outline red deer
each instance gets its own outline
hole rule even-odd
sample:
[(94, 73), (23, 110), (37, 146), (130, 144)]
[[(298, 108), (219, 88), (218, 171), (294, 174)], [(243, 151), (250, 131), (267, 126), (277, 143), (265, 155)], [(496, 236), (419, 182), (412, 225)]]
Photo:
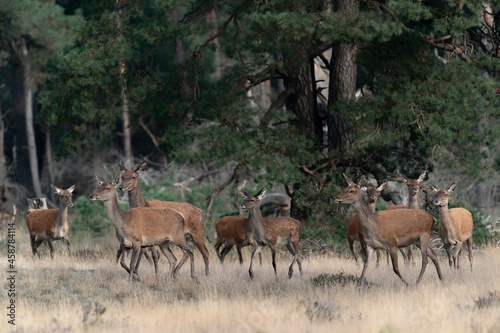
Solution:
[(143, 162), (136, 170), (130, 170), (119, 164), (122, 173), (121, 177), (122, 183), (118, 188), (121, 192), (128, 192), (129, 198), (129, 203), (132, 208), (138, 207), (167, 208), (173, 209), (182, 215), (185, 219), (184, 228), (184, 233), (190, 235), (193, 241), (201, 253), (205, 264), (205, 274), (209, 275), (209, 253), (207, 248), (204, 243), (203, 233), (204, 229), (204, 225), (203, 212), (198, 208), (188, 203), (182, 203), (156, 200), (152, 199), (147, 200), (142, 197), (139, 179), (139, 175), (146, 169), (147, 163)]
[[(366, 247), (364, 239), (363, 228), (362, 228), (357, 212), (350, 217), (347, 223), (346, 228), (347, 239), (349, 244), (349, 248), (354, 257), (356, 262), (358, 262), (357, 256), (354, 250), (354, 242), (356, 241), (360, 242), (362, 250), (363, 255), (366, 256)], [(367, 192), (368, 205), (369, 209), (375, 214), (375, 207), (379, 194), (383, 189), (386, 183), (384, 182), (378, 187), (367, 187), (366, 194)], [(379, 261), (379, 253), (377, 250), (377, 264)]]
[[(245, 230), (248, 220), (242, 217), (236, 216), (224, 216), (215, 225), (217, 240), (215, 245), (215, 249), (221, 263), (222, 264), (227, 253), (231, 250), (234, 245), (236, 245), (240, 264), (243, 264), (243, 260), (241, 250), (241, 248), (250, 245), (250, 244), (245, 237)], [(262, 257), (260, 251), (259, 254), (260, 264), (262, 264)], [(223, 251), (219, 253), (220, 248), (224, 244)]]
[[(418, 194), (421, 188), (420, 183), (424, 180), (426, 175), (426, 171), (424, 171), (419, 177), (418, 179), (409, 179), (400, 173), (402, 179), (407, 185), (409, 198), (407, 206), (399, 205), (391, 205), (386, 208), (387, 210), (396, 209), (406, 208), (413, 209), (419, 209), (418, 200)], [(411, 262), (414, 264), (413, 250), (411, 245), (408, 249), (408, 254), (407, 259), (408, 257), (407, 263)], [(401, 252), (403, 255), (405, 253)]]
[(404, 284), (408, 284), (399, 271), (397, 250), (402, 247), (406, 247), (415, 244), (420, 247), (422, 254), (422, 267), (417, 281), (417, 285), (423, 276), (426, 268), (429, 256), (435, 265), (439, 279), (443, 279), (435, 252), (428, 246), (430, 238), (431, 230), (435, 220), (431, 215), (422, 210), (408, 209), (386, 210), (375, 213), (370, 211), (364, 199), (364, 193), (367, 187), (361, 187), (354, 183), (351, 179), (344, 175), (348, 185), (339, 195), (334, 198), (335, 203), (344, 203), (351, 204), (355, 208), (360, 219), (361, 225), (364, 231), (367, 253), (359, 282), (361, 285), (364, 281), (369, 262), (373, 254), (375, 249), (383, 249), (389, 251), (394, 271)]
[(40, 257), (37, 249), (45, 239), (49, 245), (51, 259), (54, 257), (53, 240), (61, 240), (65, 242), (67, 246), (70, 257), (72, 255), (72, 249), (68, 237), (69, 226), (68, 221), (68, 207), (73, 207), (72, 196), (75, 186), (73, 185), (64, 191), (56, 186), (50, 185), (52, 189), (59, 197), (59, 208), (47, 209), (34, 209), (28, 210), (26, 220), (30, 237), (33, 256), (38, 255), (39, 259)]
[[(137, 264), (142, 247), (159, 246), (161, 250), (168, 260), (170, 265), (170, 277), (175, 277), (177, 272), (189, 257), (191, 260), (191, 277), (195, 280), (194, 269), (194, 256), (191, 248), (186, 242), (184, 234), (184, 220), (183, 216), (174, 210), (166, 208), (134, 208), (124, 211), (119, 207), (117, 197), (116, 188), (119, 181), (119, 177), (115, 176), (112, 182), (105, 182), (97, 178), (99, 183), (98, 188), (89, 196), (90, 200), (96, 200), (103, 201), (105, 207), (110, 221), (115, 228), (117, 237), (121, 246), (128, 249), (132, 249), (132, 253), (129, 270), (124, 263), (124, 256), (122, 256), (122, 265), (129, 273), (129, 280), (136, 278)], [(184, 254), (180, 262), (175, 266), (176, 260), (168, 247), (168, 241), (171, 241), (181, 248)]]
[(251, 257), (249, 272), (250, 277), (254, 278), (252, 267), (254, 255), (261, 251), (263, 246), (269, 246), (272, 253), (272, 264), (276, 276), (276, 248), (279, 243), (285, 245), (294, 258), (289, 268), (288, 275), (290, 279), (293, 274), (293, 266), (296, 261), (302, 276), (302, 268), (298, 245), (300, 233), (302, 227), (300, 222), (290, 217), (265, 218), (261, 215), (260, 208), (260, 201), (267, 190), (263, 187), (254, 197), (241, 189), (240, 193), (244, 199), (244, 201), (241, 207), (249, 211), (248, 222), (245, 229), (245, 238), (254, 248)]
[[(456, 184), (452, 183), (448, 189), (439, 189), (430, 183), (430, 185), (432, 190), (435, 194), (434, 204), (436, 205), (439, 213), (439, 235), (442, 240), (449, 259), (449, 266), (458, 269), (460, 268), (459, 261), (459, 253), (464, 242), (467, 241), (470, 266), (472, 271), (472, 242), (473, 221), (471, 213), (467, 210), (463, 208), (454, 208), (448, 209), (449, 195), (456, 189)], [(453, 252), (450, 248), (454, 246)]]

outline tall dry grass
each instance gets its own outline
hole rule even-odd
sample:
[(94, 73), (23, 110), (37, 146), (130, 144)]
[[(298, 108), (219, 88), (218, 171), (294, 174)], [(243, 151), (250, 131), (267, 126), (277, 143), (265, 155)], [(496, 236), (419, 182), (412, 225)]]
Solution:
[[(41, 259), (32, 258), (27, 236), (20, 231), (17, 236), (17, 295), (16, 324), (17, 332), (216, 332), (500, 332), (500, 248), (489, 248), (475, 252), (473, 273), (469, 269), (467, 256), (462, 253), (462, 268), (458, 271), (450, 270), (444, 257), (440, 261), (445, 281), (439, 282), (433, 263), (429, 263), (422, 284), (414, 286), (420, 267), (419, 263), (414, 267), (402, 265), (402, 274), (414, 283), (406, 288), (385, 262), (376, 269), (374, 259), (367, 275), (368, 285), (359, 288), (352, 278), (360, 275), (362, 267), (349, 258), (316, 256), (303, 259), (304, 276), (299, 276), (297, 267), (293, 279), (286, 278), (291, 256), (283, 251), (278, 258), (278, 279), (275, 279), (270, 261), (269, 251), (265, 251), (262, 266), (257, 263), (254, 269), (256, 277), (252, 282), (248, 277), (249, 251), (244, 251), (245, 264), (240, 267), (236, 256), (228, 257), (222, 267), (211, 251), (210, 275), (205, 277), (201, 255), (196, 253), (195, 262), (199, 283), (194, 283), (189, 276), (189, 265), (183, 267), (177, 280), (168, 282), (165, 277), (168, 269), (164, 258), (160, 261), (161, 280), (156, 283), (152, 265), (144, 261), (139, 272), (145, 281), (129, 283), (127, 274), (115, 261), (116, 240), (82, 240), (74, 246), (77, 256), (69, 258), (62, 244), (56, 244), (55, 257), (52, 261), (44, 244)], [(4, 315), (0, 327), (2, 332), (14, 331)], [(5, 292), (0, 295), (0, 303), (5, 310), (9, 300)], [(7, 259), (3, 250), (0, 262), (6, 263)], [(180, 251), (175, 251), (176, 256), (180, 259)]]

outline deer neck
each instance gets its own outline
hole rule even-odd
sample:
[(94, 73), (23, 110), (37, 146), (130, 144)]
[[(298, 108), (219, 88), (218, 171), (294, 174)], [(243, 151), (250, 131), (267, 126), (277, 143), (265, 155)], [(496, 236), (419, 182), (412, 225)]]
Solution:
[(66, 224), (66, 222), (68, 218), (68, 207), (64, 205), (60, 205), (59, 207), (59, 211), (55, 222), (55, 230), (56, 238), (60, 238), (65, 234), (64, 230), (63, 230)]
[(258, 244), (264, 245), (269, 243), (269, 241), (265, 228), (263, 224), (263, 218), (258, 207), (255, 207), (249, 210), (249, 214), (248, 221), (246, 229), (247, 234), (247, 238), (253, 239)]
[(115, 228), (118, 234), (123, 235), (124, 231), (125, 221), (126, 223), (124, 211), (119, 207), (117, 197), (116, 197), (112, 200), (107, 200), (103, 202), (109, 219)]
[(417, 194), (414, 194), (409, 196), (408, 208), (411, 209), (419, 209), (418, 201), (418, 197)]
[(137, 185), (133, 189), (128, 192), (129, 200), (129, 204), (131, 208), (141, 207), (145, 207), (146, 205), (146, 201), (142, 196), (140, 186), (138, 182)]
[(361, 225), (367, 234), (376, 233), (376, 217), (377, 217), (376, 213), (371, 211), (368, 205), (362, 200), (358, 201), (352, 204), (356, 211), (358, 215)]
[(371, 212), (375, 213), (376, 209), (376, 201), (372, 201), (374, 202), (369, 202), (367, 206), (368, 206), (368, 208)]
[(450, 213), (448, 207), (449, 206), (440, 206), (439, 205), (438, 210), (440, 221), (441, 226), (448, 232), (446, 233), (453, 235), (454, 233), (454, 229)]

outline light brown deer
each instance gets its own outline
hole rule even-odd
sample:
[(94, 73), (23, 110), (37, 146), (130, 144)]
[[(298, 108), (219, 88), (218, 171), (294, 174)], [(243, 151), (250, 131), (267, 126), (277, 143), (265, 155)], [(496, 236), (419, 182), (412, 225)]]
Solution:
[(37, 249), (45, 239), (49, 245), (51, 259), (54, 257), (53, 240), (61, 240), (65, 242), (67, 246), (70, 257), (72, 253), (72, 248), (68, 238), (69, 225), (68, 222), (68, 207), (73, 207), (72, 196), (75, 186), (75, 184), (65, 190), (59, 188), (50, 184), (52, 189), (59, 197), (59, 207), (51, 209), (34, 209), (28, 210), (26, 220), (29, 232), (33, 256), (38, 255), (39, 259), (40, 257)]
[[(189, 257), (191, 260), (191, 277), (195, 280), (194, 269), (194, 256), (191, 248), (186, 242), (184, 234), (184, 220), (183, 216), (174, 210), (166, 208), (134, 208), (124, 211), (119, 207), (117, 197), (116, 188), (119, 181), (119, 177), (115, 176), (112, 182), (105, 182), (97, 178), (99, 183), (98, 188), (89, 196), (90, 200), (96, 200), (103, 201), (105, 207), (110, 221), (113, 225), (116, 231), (116, 235), (120, 243), (124, 248), (132, 249), (132, 253), (129, 270), (122, 264), (122, 265), (129, 273), (129, 280), (136, 278), (137, 264), (140, 252), (143, 247), (159, 246), (162, 252), (168, 259), (170, 266), (170, 277), (175, 277), (177, 272)], [(176, 260), (168, 247), (168, 241), (171, 241), (181, 248), (184, 254), (180, 262), (175, 266)]]
[[(214, 247), (222, 265), (225, 257), (227, 255), (234, 245), (236, 245), (240, 264), (243, 264), (243, 260), (241, 250), (241, 248), (250, 245), (249, 241), (245, 237), (245, 230), (248, 220), (242, 217), (236, 216), (224, 216), (215, 225), (217, 240)], [(260, 252), (258, 253), (260, 262), (262, 265), (262, 256)], [(219, 254), (220, 246), (225, 245), (222, 251)]]
[[(461, 251), (462, 244), (467, 241), (470, 266), (472, 271), (472, 246), (473, 242), (472, 238), (473, 224), (472, 214), (467, 210), (463, 208), (454, 208), (448, 209), (449, 195), (456, 189), (456, 184), (452, 183), (448, 189), (440, 189), (431, 184), (430, 186), (435, 195), (434, 203), (437, 207), (439, 214), (439, 235), (442, 240), (449, 259), (449, 266), (458, 269), (460, 268), (459, 261), (459, 255)], [(453, 253), (451, 247), (454, 246)]]
[(241, 208), (249, 210), (248, 222), (245, 229), (245, 238), (254, 248), (251, 257), (249, 271), (250, 278), (254, 278), (252, 266), (255, 254), (260, 252), (263, 246), (269, 246), (272, 253), (272, 264), (274, 269), (275, 275), (277, 275), (276, 266), (276, 249), (278, 244), (285, 244), (285, 245), (294, 258), (289, 268), (288, 275), (290, 279), (293, 274), (293, 266), (296, 261), (302, 276), (302, 268), (298, 244), (300, 234), (302, 227), (300, 222), (290, 217), (265, 218), (261, 215), (260, 208), (260, 201), (267, 190), (263, 187), (254, 197), (241, 189), (240, 193), (244, 199)]
[[(386, 208), (387, 210), (396, 209), (406, 208), (413, 209), (419, 209), (418, 200), (418, 194), (421, 188), (420, 183), (424, 181), (426, 174), (425, 170), (419, 177), (418, 179), (410, 179), (401, 174), (400, 175), (402, 180), (407, 184), (408, 190), (409, 199), (408, 201), (408, 205), (404, 206), (405, 205), (391, 205)], [(405, 257), (405, 262), (415, 264), (413, 255), (413, 251), (412, 246), (409, 246), (408, 249), (407, 261)], [(401, 252), (404, 256), (404, 254), (401, 248)]]
[(123, 166), (117, 163), (122, 171), (121, 179), (123, 183), (117, 188), (122, 192), (128, 192), (129, 198), (129, 203), (131, 208), (140, 207), (167, 208), (175, 210), (183, 216), (185, 220), (184, 227), (184, 233), (190, 235), (193, 241), (201, 253), (205, 264), (205, 274), (209, 275), (209, 253), (207, 248), (204, 243), (204, 223), (203, 212), (198, 208), (188, 203), (181, 203), (151, 199), (147, 200), (142, 197), (139, 179), (139, 175), (146, 169), (147, 163), (143, 162), (139, 167), (134, 170), (130, 170)]
[(393, 270), (403, 283), (408, 284), (399, 271), (397, 250), (401, 247), (405, 247), (415, 244), (420, 247), (422, 254), (422, 267), (417, 282), (418, 284), (422, 278), (426, 268), (429, 256), (435, 265), (439, 279), (443, 279), (435, 252), (428, 247), (432, 226), (436, 220), (431, 215), (422, 210), (408, 209), (386, 210), (375, 213), (370, 211), (364, 199), (364, 191), (366, 191), (366, 187), (361, 187), (355, 184), (351, 179), (344, 175), (348, 185), (339, 195), (334, 198), (335, 203), (347, 203), (353, 205), (359, 216), (362, 227), (364, 231), (367, 253), (359, 282), (361, 285), (364, 281), (369, 262), (375, 249), (383, 249), (389, 251), (393, 267)]
[[(354, 250), (354, 242), (358, 241), (361, 245), (363, 255), (366, 256), (366, 245), (364, 239), (364, 235), (359, 218), (357, 213), (354, 213), (349, 219), (347, 223), (346, 228), (347, 239), (349, 244), (349, 248), (354, 257), (356, 262), (358, 262), (357, 256)], [(367, 198), (368, 207), (374, 214), (376, 209), (376, 202), (378, 198), (379, 194), (383, 189), (386, 183), (384, 182), (378, 187), (367, 187), (366, 193)], [(379, 261), (379, 253), (377, 250), (377, 264)]]

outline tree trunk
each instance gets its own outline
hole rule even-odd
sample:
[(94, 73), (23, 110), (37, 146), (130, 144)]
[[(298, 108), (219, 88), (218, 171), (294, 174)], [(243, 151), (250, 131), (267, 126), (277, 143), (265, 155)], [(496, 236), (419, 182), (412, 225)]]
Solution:
[(31, 85), (31, 70), (30, 61), (28, 57), (28, 49), (25, 39), (21, 38), (22, 63), (24, 66), (23, 74), (24, 82), (24, 95), (25, 101), (24, 105), (25, 109), (26, 130), (28, 147), (29, 161), (32, 183), (35, 196), (39, 199), (42, 195), (39, 174), (38, 162), (35, 136), (34, 129), (33, 106), (33, 93)]
[(5, 155), (4, 138), (5, 129), (2, 112), (1, 105), (1, 100), (0, 103), (0, 185), (3, 185), (7, 176), (7, 172)]
[[(328, 107), (328, 140), (329, 146), (339, 151), (344, 151), (347, 147), (350, 141), (350, 137), (343, 112), (339, 111), (332, 113), (332, 107), (338, 102), (342, 100), (354, 100), (356, 91), (356, 78), (357, 72), (356, 59), (358, 48), (357, 44), (338, 44), (333, 47), (330, 65), (330, 77)], [(334, 3), (335, 10), (341, 13), (348, 26), (359, 14), (359, 0), (336, 0)]]

